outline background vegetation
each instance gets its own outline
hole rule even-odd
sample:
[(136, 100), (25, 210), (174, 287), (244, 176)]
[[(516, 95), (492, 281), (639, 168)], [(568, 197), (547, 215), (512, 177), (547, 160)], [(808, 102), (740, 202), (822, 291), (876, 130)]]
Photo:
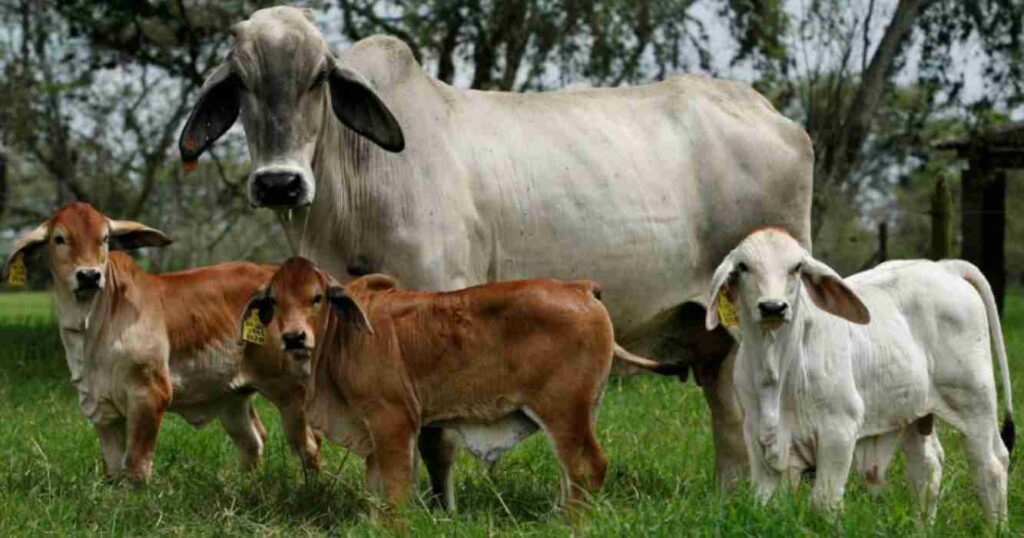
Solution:
[[(863, 480), (853, 476), (843, 515), (837, 522), (809, 508), (809, 487), (760, 508), (747, 485), (723, 497), (714, 491), (710, 421), (700, 390), (694, 384), (646, 375), (612, 379), (599, 412), (599, 439), (611, 461), (609, 477), (587, 514), (572, 521), (552, 509), (557, 492), (557, 460), (540, 434), (506, 456), (491, 475), (463, 451), (455, 467), (458, 513), (453, 515), (427, 510), (417, 501), (394, 523), (372, 522), (365, 517), (370, 502), (361, 491), (363, 464), (339, 446), (326, 445), (324, 470), (306, 482), (296, 461), (288, 453), (276, 413), (261, 400), (259, 410), (270, 432), (265, 465), (251, 474), (240, 472), (234, 446), (216, 424), (197, 431), (178, 416), (168, 415), (158, 441), (153, 481), (143, 493), (104, 483), (98, 444), (90, 424), (79, 414), (47, 296), (42, 293), (0, 294), (0, 338), (6, 345), (0, 365), (0, 536), (76, 534), (151, 535), (159, 533), (197, 535), (287, 535), (302, 534), (367, 535), (411, 533), (424, 536), (538, 535), (661, 536), (708, 535), (980, 536), (987, 532), (958, 434), (943, 426), (938, 427), (947, 454), (936, 527), (923, 531), (917, 528), (900, 455), (889, 473), (889, 485), (879, 499), (867, 493)], [(1010, 295), (1004, 320), (1017, 402), (1024, 400), (1024, 292)], [(1010, 525), (1017, 533), (1024, 525), (1024, 475), (1018, 465), (1010, 475)], [(425, 472), (421, 471), (420, 491), (427, 487)]]

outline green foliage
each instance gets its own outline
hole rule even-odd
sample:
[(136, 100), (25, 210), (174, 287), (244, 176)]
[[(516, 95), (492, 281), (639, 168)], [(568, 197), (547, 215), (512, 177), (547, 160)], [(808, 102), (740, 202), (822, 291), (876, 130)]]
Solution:
[[(79, 413), (52, 317), (24, 317), (21, 309), (44, 310), (49, 301), (43, 294), (0, 295), (0, 396), (0, 532), (3, 536), (95, 534), (128, 535), (178, 534), (195, 535), (462, 535), (731, 536), (793, 536), (816, 535), (883, 536), (927, 535), (944, 536), (984, 535), (987, 531), (958, 435), (939, 425), (946, 453), (942, 493), (936, 526), (926, 531), (917, 528), (900, 456), (890, 470), (888, 487), (880, 497), (870, 496), (861, 478), (852, 478), (843, 515), (836, 521), (809, 508), (807, 485), (793, 495), (783, 493), (767, 507), (758, 506), (747, 484), (722, 497), (712, 485), (713, 451), (706, 405), (697, 387), (670, 379), (641, 376), (610, 380), (599, 415), (599, 437), (611, 462), (608, 480), (587, 511), (568, 519), (551, 508), (557, 492), (557, 464), (548, 444), (539, 434), (508, 455), (492, 475), (463, 453), (455, 465), (458, 513), (450, 514), (426, 510), (418, 500), (393, 521), (373, 521), (365, 515), (374, 502), (362, 493), (362, 462), (338, 446), (326, 444), (324, 471), (307, 482), (288, 451), (274, 410), (261, 401), (258, 409), (270, 432), (265, 464), (251, 475), (237, 470), (237, 456), (225, 433), (215, 424), (197, 431), (176, 415), (167, 417), (158, 442), (153, 481), (144, 492), (104, 482), (98, 444), (92, 429)], [(1024, 292), (1016, 291), (1008, 301), (1004, 322), (1017, 402), (1024, 400)], [(1024, 527), (1024, 474), (1010, 474), (1010, 529)], [(420, 490), (427, 486), (421, 470)]]

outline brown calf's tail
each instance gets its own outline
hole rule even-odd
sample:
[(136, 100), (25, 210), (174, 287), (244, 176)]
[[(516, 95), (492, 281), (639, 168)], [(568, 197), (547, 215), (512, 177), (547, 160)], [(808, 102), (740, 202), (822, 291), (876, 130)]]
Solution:
[(616, 342), (614, 349), (614, 358), (633, 366), (653, 372), (662, 375), (683, 376), (687, 375), (688, 371), (687, 367), (683, 365), (672, 363), (664, 363), (638, 356), (626, 350)]

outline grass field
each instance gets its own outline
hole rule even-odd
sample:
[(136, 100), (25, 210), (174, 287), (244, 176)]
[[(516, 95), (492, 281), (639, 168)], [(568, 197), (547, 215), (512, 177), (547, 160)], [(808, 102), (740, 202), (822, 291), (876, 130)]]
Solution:
[[(468, 456), (461, 456), (455, 468), (459, 511), (455, 516), (427, 510), (417, 503), (392, 521), (378, 522), (365, 517), (370, 502), (361, 492), (363, 464), (338, 446), (326, 447), (324, 472), (306, 482), (296, 461), (288, 454), (275, 411), (261, 400), (259, 410), (271, 433), (264, 467), (249, 475), (238, 470), (236, 454), (225, 433), (215, 425), (196, 431), (177, 416), (168, 416), (159, 439), (152, 483), (140, 492), (104, 482), (98, 444), (92, 429), (79, 412), (46, 294), (0, 294), (0, 496), (0, 536), (89, 534), (148, 535), (159, 533), (196, 535), (251, 534), (317, 534), (372, 535), (408, 532), (453, 535), (662, 535), (809, 535), (891, 536), (916, 534), (947, 536), (980, 535), (987, 532), (959, 440), (948, 428), (940, 428), (947, 455), (938, 520), (933, 529), (917, 530), (899, 458), (889, 475), (889, 486), (881, 498), (869, 495), (860, 479), (852, 478), (843, 514), (836, 520), (809, 509), (806, 485), (794, 495), (784, 495), (765, 507), (757, 506), (747, 485), (721, 496), (712, 483), (712, 444), (706, 407), (698, 387), (669, 379), (640, 376), (610, 382), (599, 418), (599, 437), (611, 462), (609, 478), (589, 510), (569, 520), (551, 507), (557, 492), (557, 463), (543, 437), (535, 436), (500, 462), (492, 476)], [(1024, 291), (1011, 296), (1004, 321), (1017, 402), (1024, 402)], [(1017, 468), (1010, 476), (1010, 520), (1015, 534), (1024, 531), (1024, 469)], [(1018, 424), (1024, 424), (1024, 415), (1018, 403)]]

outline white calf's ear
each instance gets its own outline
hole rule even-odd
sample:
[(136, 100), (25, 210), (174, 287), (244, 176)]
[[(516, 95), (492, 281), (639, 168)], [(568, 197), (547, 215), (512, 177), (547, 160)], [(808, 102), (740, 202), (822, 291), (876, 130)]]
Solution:
[(848, 287), (840, 276), (828, 266), (808, 255), (802, 260), (801, 277), (803, 282), (812, 301), (822, 310), (857, 324), (866, 324), (870, 322), (870, 314), (867, 308), (856, 294)]
[(173, 242), (162, 232), (134, 221), (112, 220), (109, 222), (110, 228), (110, 250), (130, 250), (145, 247), (163, 247)]
[(49, 237), (49, 224), (47, 222), (24, 234), (15, 242), (5, 261), (2, 272), (0, 270), (0, 282), (6, 282), (12, 262), (20, 255), (24, 258), (30, 256), (44, 246)]
[(722, 322), (719, 318), (719, 297), (725, 286), (727, 286), (732, 279), (736, 269), (731, 252), (720, 264), (715, 271), (712, 277), (705, 322), (706, 326), (706, 330), (710, 331), (716, 328)]

